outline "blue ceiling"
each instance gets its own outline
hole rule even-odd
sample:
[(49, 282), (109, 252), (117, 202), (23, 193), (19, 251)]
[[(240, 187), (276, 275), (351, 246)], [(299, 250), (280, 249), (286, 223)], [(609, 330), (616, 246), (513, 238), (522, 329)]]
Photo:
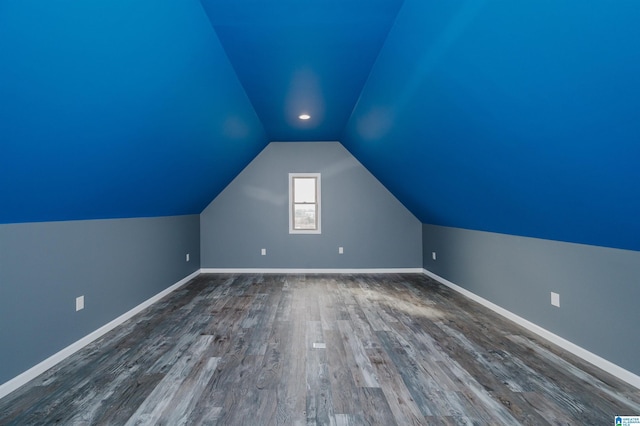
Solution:
[[(640, 3), (636, 0), (520, 0), (268, 0), (179, 0), (155, 1), (5, 0), (0, 3), (0, 223), (81, 219), (198, 214), (270, 140), (339, 140), (424, 223), (621, 248), (640, 250), (640, 62)], [(305, 122), (296, 117), (305, 112), (313, 117)]]
[[(329, 141), (338, 140), (352, 111), (373, 64), (403, 0), (286, 0), (268, 1), (246, 0), (201, 0), (232, 64), (268, 134), (271, 141)], [(312, 118), (303, 122), (298, 116), (307, 113)]]
[(640, 3), (636, 0), (603, 1), (533, 0), (440, 1), (406, 0), (378, 58), (341, 141), (379, 179), (424, 223), (612, 247), (640, 250), (640, 48)]
[(267, 143), (266, 135), (199, 2), (195, 0), (28, 1), (2, 0), (0, 9), (0, 223), (81, 219), (158, 216), (199, 213)]

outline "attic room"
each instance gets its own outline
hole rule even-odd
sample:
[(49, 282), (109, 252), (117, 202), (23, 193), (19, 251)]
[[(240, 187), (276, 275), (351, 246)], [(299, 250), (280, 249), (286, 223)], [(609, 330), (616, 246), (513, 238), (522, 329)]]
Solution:
[[(621, 414), (640, 415), (640, 308), (640, 119), (640, 5), (637, 1), (369, 0), (293, 0), (41, 1), (6, 0), (0, 10), (0, 424), (301, 424), (601, 424)], [(309, 183), (314, 189), (298, 201), (295, 188)], [(302, 211), (310, 225), (297, 220)]]

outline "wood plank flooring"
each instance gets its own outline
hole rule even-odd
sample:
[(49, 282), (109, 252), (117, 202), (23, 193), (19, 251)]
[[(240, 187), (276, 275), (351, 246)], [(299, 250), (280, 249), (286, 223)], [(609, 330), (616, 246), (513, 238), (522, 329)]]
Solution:
[(640, 415), (640, 391), (533, 335), (474, 302), (422, 275), (228, 275), (201, 275), (199, 277), (18, 390), (0, 400), (0, 425), (60, 424), (69, 425), (395, 425), (542, 425), (551, 424), (592, 425), (613, 424), (614, 415)]

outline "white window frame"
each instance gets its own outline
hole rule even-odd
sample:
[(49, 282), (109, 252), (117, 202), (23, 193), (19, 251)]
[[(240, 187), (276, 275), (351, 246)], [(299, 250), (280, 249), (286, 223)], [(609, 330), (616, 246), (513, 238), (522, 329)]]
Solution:
[[(321, 173), (289, 173), (289, 234), (321, 234)], [(316, 182), (316, 229), (295, 229), (294, 226), (294, 180), (296, 178), (315, 178)]]

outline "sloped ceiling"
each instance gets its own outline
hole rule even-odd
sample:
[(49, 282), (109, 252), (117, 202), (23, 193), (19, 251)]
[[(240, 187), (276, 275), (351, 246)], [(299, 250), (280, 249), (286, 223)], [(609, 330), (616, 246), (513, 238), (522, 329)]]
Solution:
[(640, 2), (629, 0), (612, 2), (534, 0), (438, 1), (406, 0), (373, 69), (341, 141), (424, 223), (612, 247), (640, 250), (640, 24)]
[(195, 0), (96, 0), (38, 0), (32, 1), (9, 0), (0, 2), (0, 223), (105, 218), (158, 216), (199, 213), (268, 142), (264, 130), (199, 2)]
[[(201, 0), (236, 72), (264, 125), (271, 141), (311, 141), (336, 140), (340, 137), (374, 62), (403, 0), (286, 0), (268, 1), (246, 0)], [(297, 118), (304, 113), (311, 115), (311, 119), (304, 121)]]
[[(424, 223), (640, 250), (640, 81), (640, 4), (635, 0), (601, 1), (509, 0), (259, 0), (79, 1), (7, 0), (0, 5), (0, 223), (199, 213), (270, 140), (339, 140)], [(305, 112), (313, 117), (304, 123), (296, 117)]]

